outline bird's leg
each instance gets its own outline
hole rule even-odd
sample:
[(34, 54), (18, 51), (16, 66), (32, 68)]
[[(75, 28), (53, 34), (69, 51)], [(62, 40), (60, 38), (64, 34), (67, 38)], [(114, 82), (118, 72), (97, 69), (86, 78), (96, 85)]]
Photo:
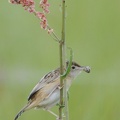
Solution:
[[(51, 111), (52, 110), (46, 110), (57, 118), (56, 119), (56, 120), (60, 120), (58, 115)], [(65, 117), (64, 113), (63, 112), (63, 117)]]
[(58, 89), (62, 89), (64, 86), (65, 85), (61, 86), (58, 86)]
[(58, 115), (57, 115), (53, 112), (49, 110), (46, 110), (57, 118), (59, 118)]

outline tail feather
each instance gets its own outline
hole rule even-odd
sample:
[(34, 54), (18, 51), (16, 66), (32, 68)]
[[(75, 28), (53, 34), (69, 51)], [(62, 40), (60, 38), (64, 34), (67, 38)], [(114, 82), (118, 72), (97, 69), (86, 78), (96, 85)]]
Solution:
[(17, 118), (20, 117), (22, 113), (26, 111), (29, 105), (28, 103), (26, 106), (21, 109), (14, 119), (15, 120), (19, 119)]

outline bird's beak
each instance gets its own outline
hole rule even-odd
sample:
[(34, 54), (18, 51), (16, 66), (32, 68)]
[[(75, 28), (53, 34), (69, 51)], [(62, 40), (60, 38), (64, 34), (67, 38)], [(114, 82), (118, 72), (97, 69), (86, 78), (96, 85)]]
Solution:
[(80, 69), (88, 73), (90, 73), (90, 67), (88, 66), (81, 66)]

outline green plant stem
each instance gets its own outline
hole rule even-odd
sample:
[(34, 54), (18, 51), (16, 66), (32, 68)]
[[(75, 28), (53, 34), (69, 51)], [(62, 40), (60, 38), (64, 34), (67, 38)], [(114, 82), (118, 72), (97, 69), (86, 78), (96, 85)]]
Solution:
[[(66, 120), (69, 120), (69, 113), (68, 100), (68, 96), (67, 85), (67, 81), (65, 79), (64, 84), (64, 91), (65, 105), (65, 114), (66, 118), (65, 116)], [(71, 48), (70, 49), (70, 58), (69, 63), (66, 70), (64, 76), (63, 74), (63, 79), (68, 75), (71, 69), (73, 56), (73, 52)]]
[[(60, 99), (59, 114), (59, 120), (63, 120), (62, 114), (63, 112), (64, 101), (63, 96), (64, 98), (63, 93), (63, 92), (66, 87), (64, 87), (64, 85), (66, 86), (66, 81), (63, 80), (65, 79), (61, 76), (64, 74), (64, 67), (66, 67), (65, 59), (66, 53), (65, 38), (65, 0), (62, 0), (62, 33), (60, 43), (60, 76), (61, 74), (60, 79), (60, 89), (61, 87), (60, 92)], [(63, 90), (63, 86), (64, 88)], [(65, 84), (64, 83), (65, 81)]]
[[(62, 80), (61, 83), (62, 81), (61, 86), (62, 84), (61, 88), (62, 87), (62, 91), (60, 95), (61, 96), (63, 96), (63, 87), (62, 86), (64, 85), (64, 90), (65, 104), (65, 114), (66, 120), (69, 120), (69, 115), (68, 102), (68, 94), (67, 89), (66, 80), (64, 80), (66, 76), (68, 75), (71, 69), (73, 56), (73, 52), (71, 48), (69, 48), (70, 50), (70, 56), (69, 63), (65, 72), (63, 72), (65, 73), (60, 75), (62, 76), (60, 76)], [(64, 105), (63, 104), (64, 100), (63, 102), (63, 97), (61, 97), (61, 104), (58, 105), (60, 105), (59, 109), (61, 109), (59, 112), (60, 114), (59, 113), (60, 117), (59, 116), (60, 120), (62, 116), (61, 115), (62, 115), (62, 111), (61, 111), (63, 107)], [(61, 49), (60, 54), (62, 57), (62, 48), (61, 50), (62, 45), (60, 45), (60, 51)], [(61, 64), (60, 63), (61, 67), (60, 73), (62, 70), (62, 58), (60, 62)], [(64, 83), (62, 82), (64, 81)]]
[(73, 57), (73, 53), (72, 48), (68, 48), (70, 49), (70, 56), (69, 63), (66, 70), (64, 74), (62, 75), (63, 79), (68, 75), (71, 69)]
[[(66, 28), (66, 13), (65, 15), (66, 11), (66, 3), (65, 2), (67, 1), (63, 0), (62, 1), (62, 32), (63, 46), (63, 60), (65, 68), (66, 66), (66, 59), (65, 61), (66, 55), (66, 41), (65, 36), (66, 36), (65, 32)], [(68, 120), (69, 120), (69, 116), (68, 105), (67, 89), (67, 82), (63, 77), (64, 81), (64, 92), (63, 90), (64, 94), (64, 98), (65, 110), (65, 119)]]
[[(64, 103), (63, 100), (63, 87), (64, 83), (63, 78), (64, 77), (60, 76), (60, 89), (61, 87), (60, 92), (60, 100), (59, 113), (59, 120), (60, 120), (64, 119), (62, 117), (63, 107), (62, 107)], [(63, 45), (62, 47), (62, 42), (60, 42), (60, 74), (61, 76), (64, 72), (63, 65), (63, 58), (62, 60), (63, 53), (62, 49)]]

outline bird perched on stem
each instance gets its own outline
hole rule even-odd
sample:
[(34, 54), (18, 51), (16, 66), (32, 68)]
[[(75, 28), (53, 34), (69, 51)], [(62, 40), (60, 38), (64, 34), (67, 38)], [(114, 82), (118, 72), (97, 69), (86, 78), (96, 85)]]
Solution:
[[(59, 103), (60, 99), (60, 68), (58, 68), (50, 72), (44, 76), (43, 77), (33, 89), (30, 94), (28, 98), (28, 102), (20, 111), (16, 116), (14, 120), (18, 120), (16, 119), (24, 112), (33, 108), (41, 108), (46, 110), (55, 116), (58, 117), (56, 114), (51, 111), (50, 112), (50, 108)], [(70, 87), (74, 78), (78, 76), (82, 71), (84, 71), (88, 73), (90, 72), (90, 67), (88, 66), (81, 66), (75, 62), (72, 62), (71, 69), (69, 73), (65, 78), (65, 79), (67, 83), (67, 92)], [(66, 67), (68, 66), (69, 62), (66, 62)]]

